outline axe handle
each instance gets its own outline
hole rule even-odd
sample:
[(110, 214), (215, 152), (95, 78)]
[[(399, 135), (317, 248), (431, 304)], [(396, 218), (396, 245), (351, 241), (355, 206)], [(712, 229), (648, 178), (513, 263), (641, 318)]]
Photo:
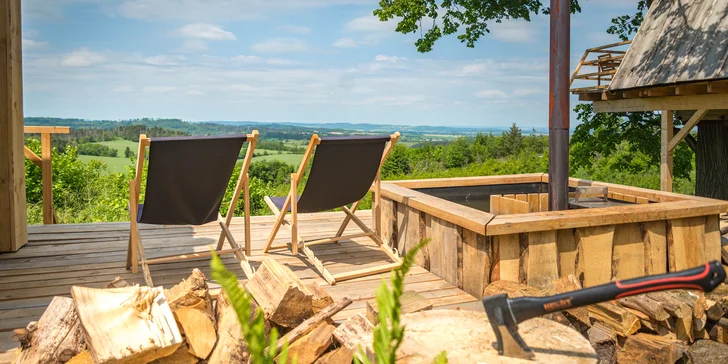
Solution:
[(712, 261), (702, 266), (678, 272), (650, 276), (619, 281), (557, 295), (545, 297), (523, 297), (513, 298), (508, 300), (513, 316), (518, 323), (528, 319), (550, 313), (616, 299), (649, 292), (676, 289), (686, 289), (710, 292), (726, 279), (726, 273), (719, 261)]

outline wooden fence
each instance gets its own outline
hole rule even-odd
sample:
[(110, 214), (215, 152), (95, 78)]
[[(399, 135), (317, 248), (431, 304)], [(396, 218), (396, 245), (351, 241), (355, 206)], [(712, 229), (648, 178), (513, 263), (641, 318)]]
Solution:
[(24, 126), (24, 134), (40, 134), (41, 144), (41, 155), (40, 157), (26, 146), (24, 148), (24, 155), (27, 158), (41, 169), (42, 173), (42, 194), (43, 200), (42, 204), (43, 214), (43, 224), (53, 224), (58, 222), (53, 204), (52, 183), (52, 151), (51, 134), (70, 134), (70, 127), (60, 126)]

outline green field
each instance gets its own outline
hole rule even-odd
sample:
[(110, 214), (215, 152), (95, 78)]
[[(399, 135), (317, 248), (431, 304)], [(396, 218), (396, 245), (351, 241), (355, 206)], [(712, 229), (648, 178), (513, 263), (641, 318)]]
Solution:
[(93, 143), (98, 144), (106, 146), (110, 148), (117, 149), (119, 156), (123, 156), (125, 151), (126, 147), (129, 147), (131, 151), (136, 154), (138, 148), (138, 144), (139, 143), (127, 140), (117, 139), (117, 140), (101, 142)]
[(279, 160), (292, 165), (297, 166), (300, 164), (304, 154), (274, 154), (276, 155), (261, 156), (253, 158), (253, 162), (257, 161), (270, 160)]
[(112, 173), (126, 172), (126, 166), (133, 164), (128, 158), (95, 156), (83, 155), (79, 155), (79, 160), (80, 160), (86, 163), (90, 162), (92, 160), (96, 160), (104, 162), (108, 165), (109, 169)]

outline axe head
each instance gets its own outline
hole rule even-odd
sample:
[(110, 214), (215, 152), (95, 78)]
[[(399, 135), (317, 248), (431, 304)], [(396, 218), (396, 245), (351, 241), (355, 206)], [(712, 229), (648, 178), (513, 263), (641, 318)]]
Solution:
[(482, 302), (497, 340), (496, 347), (500, 355), (523, 359), (534, 359), (534, 353), (523, 340), (520, 336), (517, 329), (517, 321), (511, 309), (509, 300), (506, 293), (484, 297)]

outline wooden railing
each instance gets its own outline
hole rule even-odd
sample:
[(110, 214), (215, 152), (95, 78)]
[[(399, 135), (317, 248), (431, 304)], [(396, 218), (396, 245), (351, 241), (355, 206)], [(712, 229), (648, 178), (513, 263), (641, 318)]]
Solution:
[[(607, 88), (626, 53), (626, 49), (614, 49), (631, 44), (631, 40), (620, 42), (601, 46), (587, 49), (580, 61), (577, 65), (570, 79), (570, 85), (576, 80), (585, 80), (596, 81), (597, 85), (572, 89), (571, 92), (579, 92), (603, 89)], [(583, 66), (592, 67), (596, 67), (596, 72), (592, 72), (593, 68), (586, 73), (580, 73)], [(596, 59), (587, 59), (590, 54), (597, 54)]]
[(36, 165), (41, 168), (42, 174), (42, 195), (43, 223), (46, 224), (58, 223), (53, 204), (52, 185), (52, 155), (51, 134), (70, 134), (70, 127), (64, 126), (24, 126), (24, 133), (29, 134), (40, 134), (41, 138), (41, 155), (40, 157), (26, 146), (24, 148), (24, 156)]

